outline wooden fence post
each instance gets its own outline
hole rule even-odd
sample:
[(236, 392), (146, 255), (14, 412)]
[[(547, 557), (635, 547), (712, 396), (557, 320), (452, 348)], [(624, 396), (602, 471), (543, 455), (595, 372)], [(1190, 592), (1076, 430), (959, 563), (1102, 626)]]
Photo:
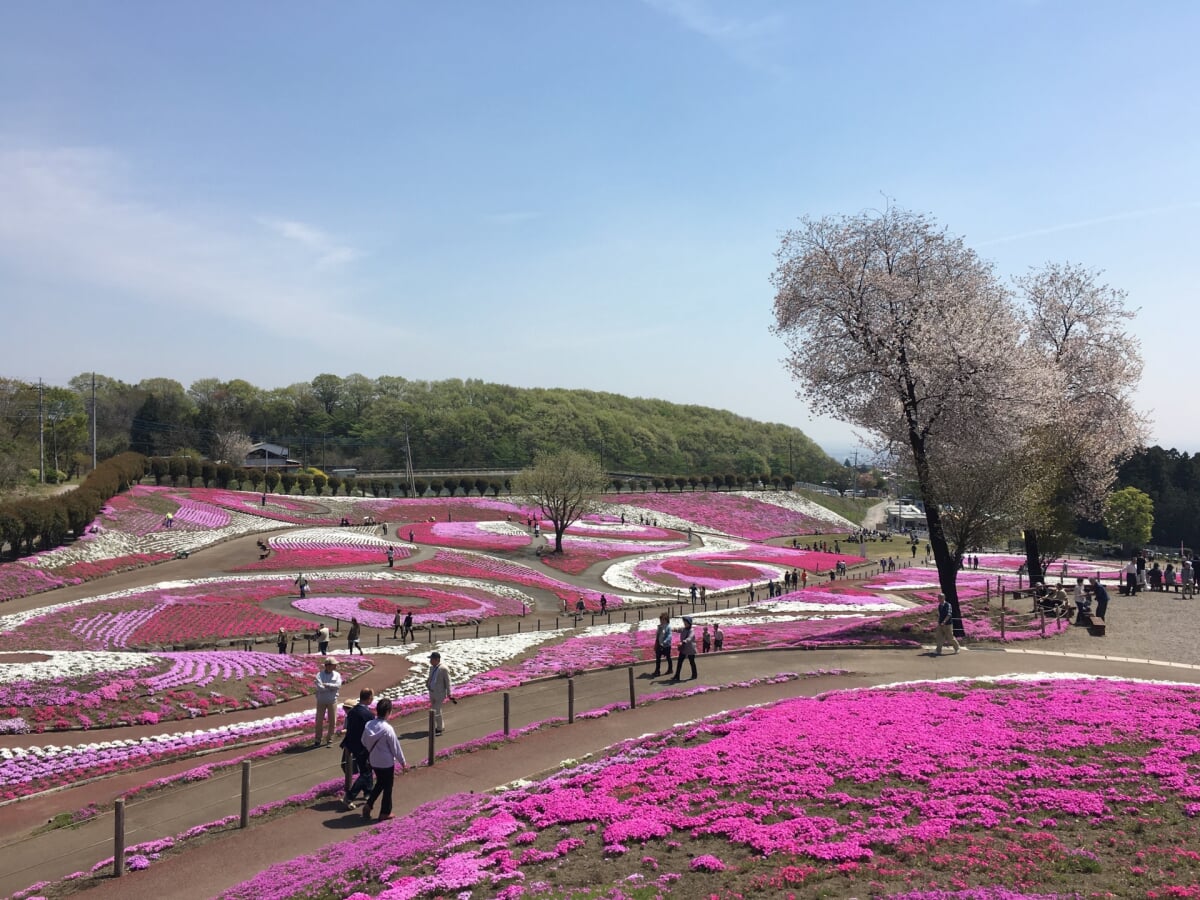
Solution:
[(115, 800), (114, 809), (114, 842), (113, 877), (120, 877), (124, 874), (125, 830), (125, 800), (122, 796)]
[(568, 723), (573, 725), (574, 719), (575, 687), (574, 678), (568, 678)]
[(242, 763), (241, 774), (241, 789), (240, 828), (244, 829), (248, 827), (250, 806), (251, 764), (251, 760), (244, 760)]

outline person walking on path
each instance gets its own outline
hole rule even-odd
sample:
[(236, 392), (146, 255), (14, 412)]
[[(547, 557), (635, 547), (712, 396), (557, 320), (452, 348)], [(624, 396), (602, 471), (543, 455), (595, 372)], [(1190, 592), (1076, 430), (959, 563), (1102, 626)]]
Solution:
[(443, 703), (448, 699), (453, 702), (451, 680), (447, 669), (441, 665), (441, 654), (435, 650), (429, 657), (430, 665), (430, 670), (427, 680), (427, 686), (434, 717), (435, 734), (439, 735), (443, 733), (444, 725), (442, 710)]
[(402, 624), (401, 610), (398, 607), (393, 618), (393, 639), (396, 639), (399, 630)]
[(402, 625), (402, 629), (401, 636), (406, 644), (410, 637), (415, 641), (415, 634), (413, 626), (413, 617), (410, 610), (405, 616)]
[(319, 746), (323, 738), (323, 725), (328, 719), (328, 732), (324, 739), (325, 746), (330, 746), (336, 729), (336, 711), (338, 696), (342, 682), (341, 674), (336, 671), (337, 662), (330, 658), (324, 659), (323, 670), (316, 676), (316, 714), (314, 747)]
[(680, 633), (677, 668), (672, 680), (676, 682), (680, 681), (685, 658), (690, 664), (692, 680), (697, 679), (698, 675), (695, 661), (696, 653), (696, 640), (691, 616), (683, 616), (684, 627)]
[(655, 655), (655, 669), (651, 677), (661, 676), (661, 661), (666, 660), (667, 675), (671, 674), (671, 652), (672, 634), (670, 624), (670, 618), (668, 613), (662, 612), (659, 618), (659, 623), (656, 630), (654, 651)]
[(356, 617), (352, 617), (350, 627), (347, 632), (348, 654), (353, 655), (354, 650), (357, 648), (360, 655), (364, 655), (360, 642), (361, 632), (361, 627)]
[(369, 795), (362, 814), (364, 819), (370, 820), (375, 801), (382, 796), (379, 821), (391, 820), (395, 769), (398, 765), (402, 772), (407, 771), (406, 761), (393, 727), (386, 721), (391, 711), (392, 703), (390, 699), (382, 698), (377, 705), (375, 718), (368, 722), (364, 730), (363, 745), (367, 749), (370, 765), (374, 776), (375, 784)]
[(938, 592), (938, 601), (936, 635), (936, 646), (935, 655), (941, 656), (943, 645), (953, 644), (955, 655), (959, 652), (960, 646), (954, 634), (953, 629), (952, 606), (942, 593)]
[(329, 630), (323, 623), (319, 623), (318, 628), (315, 634), (315, 638), (318, 644), (318, 652), (323, 656), (328, 655), (328, 647), (330, 639), (330, 634)]
[(394, 567), (394, 549), (390, 546), (389, 546), (386, 553), (387, 559), (387, 564), (389, 568)]
[(375, 717), (370, 707), (374, 695), (370, 688), (365, 688), (360, 691), (357, 705), (348, 711), (345, 719), (344, 736), (340, 746), (346, 751), (357, 775), (343, 799), (342, 807), (345, 812), (356, 808), (355, 799), (361, 792), (364, 797), (369, 796), (374, 784), (373, 772), (369, 759), (369, 754), (362, 740), (366, 727)]
[(304, 599), (306, 597), (309, 584), (307, 577), (303, 573), (299, 573), (296, 579), (294, 580), (294, 584), (298, 586), (300, 599)]
[(714, 651), (718, 652), (723, 650), (724, 633), (719, 623), (714, 624), (713, 641), (714, 639)]
[(288, 635), (286, 630), (281, 627), (278, 632), (277, 637), (277, 646), (279, 654), (286, 654), (288, 647)]
[(712, 640), (708, 624), (705, 624), (703, 628), (702, 639), (702, 652), (706, 654), (711, 651), (711, 642)]

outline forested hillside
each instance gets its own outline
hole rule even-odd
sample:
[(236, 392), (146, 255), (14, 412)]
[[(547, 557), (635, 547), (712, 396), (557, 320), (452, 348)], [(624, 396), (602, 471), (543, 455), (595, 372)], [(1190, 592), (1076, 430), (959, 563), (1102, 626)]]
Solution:
[(1200, 454), (1190, 456), (1174, 449), (1168, 450), (1155, 446), (1139, 453), (1126, 462), (1119, 471), (1119, 485), (1136, 487), (1149, 495), (1154, 505), (1154, 522), (1151, 541), (1160, 546), (1177, 546), (1181, 541), (1189, 548), (1200, 548)]
[[(792, 475), (807, 481), (842, 480), (847, 472), (797, 428), (759, 422), (716, 409), (581, 390), (519, 388), (473, 380), (411, 381), (404, 378), (320, 375), (310, 382), (266, 390), (242, 380), (201, 379), (187, 387), (168, 378), (147, 379), (133, 385), (103, 376), (95, 376), (97, 447), (100, 460), (129, 449), (154, 457), (192, 450), (213, 459), (234, 458), (249, 441), (265, 440), (288, 446), (291, 457), (316, 467), (354, 466), (364, 470), (403, 469), (406, 432), (415, 468), (525, 467), (537, 451), (570, 448), (596, 453), (608, 471), (676, 475), (728, 472), (746, 475)], [(73, 474), (90, 466), (89, 414), (93, 377), (86, 373), (61, 388), (36, 385), (0, 378), (0, 457), (7, 461), (8, 480), (38, 466), (39, 409), (42, 417), (47, 470)]]

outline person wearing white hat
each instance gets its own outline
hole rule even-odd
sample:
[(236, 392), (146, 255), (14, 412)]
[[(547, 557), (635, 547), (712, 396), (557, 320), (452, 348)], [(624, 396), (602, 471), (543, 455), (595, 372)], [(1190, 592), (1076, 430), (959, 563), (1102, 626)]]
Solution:
[(442, 706), (445, 700), (450, 699), (453, 703), (451, 680), (447, 669), (441, 665), (441, 656), (439, 652), (435, 651), (429, 655), (430, 667), (427, 683), (431, 705), (434, 715), (435, 734), (442, 734), (444, 727), (442, 712)]
[(679, 640), (678, 661), (675, 674), (672, 680), (677, 682), (681, 680), (683, 665), (686, 658), (691, 668), (691, 679), (698, 679), (698, 674), (695, 660), (696, 654), (696, 642), (692, 617), (684, 615), (682, 619), (685, 627), (680, 631)]
[(342, 682), (341, 674), (336, 671), (337, 663), (331, 658), (326, 658), (323, 663), (323, 670), (316, 675), (316, 701), (317, 705), (314, 746), (318, 746), (322, 743), (323, 725), (328, 719), (328, 733), (325, 739), (326, 746), (331, 746), (336, 724), (336, 711), (338, 696)]

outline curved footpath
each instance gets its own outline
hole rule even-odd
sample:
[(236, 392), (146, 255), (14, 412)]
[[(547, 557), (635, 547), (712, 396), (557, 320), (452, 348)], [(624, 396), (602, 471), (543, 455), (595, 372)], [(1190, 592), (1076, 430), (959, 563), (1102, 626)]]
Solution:
[[(398, 781), (396, 815), (453, 792), (481, 791), (553, 770), (564, 760), (580, 758), (619, 741), (729, 709), (831, 690), (953, 676), (975, 677), (1015, 673), (1066, 672), (1200, 683), (1200, 668), (1190, 663), (1196, 634), (1177, 595), (1142, 595), (1137, 598), (1115, 597), (1110, 608), (1108, 637), (1090, 638), (1083, 629), (1069, 629), (1049, 640), (1005, 647), (986, 645), (937, 658), (926, 650), (731, 651), (699, 657), (700, 685), (731, 684), (784, 672), (846, 671), (778, 684), (738, 688), (656, 703), (544, 730), (503, 745), (418, 766)], [(357, 813), (341, 813), (335, 798), (319, 800), (290, 815), (211, 837), (184, 853), (156, 862), (147, 870), (104, 881), (87, 894), (92, 897), (209, 898), (270, 866), (345, 838), (364, 827)], [(0, 846), (0, 894), (7, 895), (30, 884), (84, 870), (112, 853), (112, 816), (106, 813), (76, 829), (60, 829), (37, 836), (12, 836)], [(240, 772), (236, 769), (227, 776), (173, 789), (129, 805), (126, 812), (127, 845), (172, 835), (239, 810)], [(252, 806), (284, 798), (340, 776), (337, 751), (321, 748), (291, 753), (255, 764), (252, 777)], [(500, 696), (470, 696), (447, 710), (447, 730), (440, 747), (477, 739), (502, 730)], [(554, 678), (511, 691), (511, 728), (566, 715), (566, 681)], [(590, 672), (575, 679), (577, 713), (629, 699), (626, 669)], [(423, 762), (428, 747), (424, 713), (396, 721), (409, 764)], [(637, 695), (667, 690), (666, 679), (650, 679), (648, 665), (635, 666)], [(0, 824), (15, 814), (29, 827), (40, 819), (29, 801), (0, 809)], [(1151, 660), (1146, 650), (1188, 648), (1173, 659)], [(1173, 612), (1181, 628), (1161, 628)], [(111, 798), (115, 785), (111, 779), (99, 785)], [(446, 663), (453, 668), (451, 644)], [(62, 796), (51, 806), (63, 809)]]

